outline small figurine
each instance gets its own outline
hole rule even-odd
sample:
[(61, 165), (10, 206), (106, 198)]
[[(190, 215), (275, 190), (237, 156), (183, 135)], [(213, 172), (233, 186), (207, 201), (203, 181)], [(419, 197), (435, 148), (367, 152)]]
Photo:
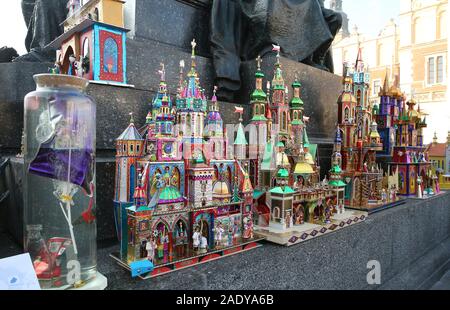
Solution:
[(302, 206), (300, 205), (297, 210), (296, 214), (296, 218), (295, 225), (300, 225), (304, 224), (304, 211)]
[(177, 256), (179, 257), (183, 257), (185, 253), (184, 252), (186, 240), (186, 230), (185, 230), (183, 222), (180, 221), (178, 227), (177, 226), (176, 239), (175, 237), (176, 241)]
[(382, 191), (381, 195), (381, 199), (383, 203), (386, 203), (388, 198), (387, 196), (387, 192), (386, 189), (383, 188)]
[(61, 63), (58, 61), (56, 61), (53, 68), (49, 68), (49, 73), (54, 74), (61, 74)]
[(75, 75), (76, 71), (76, 65), (75, 67), (76, 59), (74, 55), (70, 55), (69, 58), (69, 66), (68, 70), (67, 75), (71, 76)]
[(244, 226), (243, 239), (252, 239), (253, 237), (253, 222), (251, 216), (245, 216), (243, 222), (244, 222)]
[(230, 219), (230, 224), (228, 228), (227, 236), (228, 240), (228, 246), (232, 246), (233, 244), (233, 226), (231, 225), (231, 221)]
[(198, 251), (201, 241), (201, 237), (200, 228), (197, 224), (194, 229), (193, 240), (193, 247), (194, 251)]
[(423, 198), (422, 181), (422, 177), (418, 176), (417, 181), (417, 198)]
[(155, 253), (156, 248), (157, 250), (157, 244), (154, 236), (150, 236), (147, 240), (146, 247), (147, 255), (147, 259), (153, 263), (154, 263)]
[(207, 252), (208, 244), (207, 238), (202, 235), (201, 236), (200, 247), (200, 251), (201, 253), (205, 253)]
[(218, 222), (218, 224), (216, 228), (215, 229), (215, 234), (216, 232), (215, 239), (215, 245), (216, 247), (220, 247), (222, 245), (222, 241), (223, 237), (225, 231), (221, 222)]
[(76, 74), (77, 76), (82, 78), (84, 73), (83, 57), (81, 56), (80, 55), (80, 60), (75, 62), (74, 67), (75, 65), (76, 70)]
[(325, 218), (324, 223), (326, 224), (330, 224), (331, 222), (331, 209), (329, 205), (326, 205), (325, 210)]

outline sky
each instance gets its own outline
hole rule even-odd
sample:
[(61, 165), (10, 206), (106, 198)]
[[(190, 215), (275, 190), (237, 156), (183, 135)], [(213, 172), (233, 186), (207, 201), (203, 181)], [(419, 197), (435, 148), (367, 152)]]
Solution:
[[(393, 17), (396, 21), (400, 11), (400, 0), (343, 0), (343, 11), (348, 14), (349, 22), (349, 29), (351, 32), (355, 24), (357, 25), (360, 33), (370, 37), (377, 36), (380, 31), (388, 22)], [(329, 0), (325, 0), (326, 7), (328, 7)]]
[[(370, 36), (376, 36), (385, 24), (392, 18), (396, 18), (399, 12), (399, 4), (400, 0), (343, 0), (343, 9), (348, 14), (350, 21), (350, 30), (353, 30), (353, 25), (357, 24), (360, 33)], [(0, 30), (0, 47), (5, 45), (13, 47), (21, 54), (26, 52), (24, 44), (26, 33), (26, 28), (21, 11), (21, 0), (0, 0)], [(329, 0), (326, 0), (326, 6), (327, 4)]]

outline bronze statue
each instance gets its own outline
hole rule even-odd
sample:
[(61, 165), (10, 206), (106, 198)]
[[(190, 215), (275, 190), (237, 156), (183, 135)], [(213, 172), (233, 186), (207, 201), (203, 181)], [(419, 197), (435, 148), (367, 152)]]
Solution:
[(272, 44), (281, 45), (281, 54), (286, 57), (333, 73), (333, 66), (330, 48), (334, 38), (341, 28), (342, 22), (342, 15), (331, 10), (324, 8), (323, 0), (214, 0), (212, 5), (211, 24), (211, 35), (210, 39), (216, 76), (216, 84), (219, 88), (219, 96), (225, 100), (232, 98), (233, 93), (241, 88), (240, 71), (241, 62), (255, 59), (259, 55), (263, 56), (272, 51)]
[(26, 48), (29, 53), (15, 59), (14, 62), (55, 62), (55, 51), (51, 49), (47, 49), (46, 46), (63, 33), (63, 28), (60, 24), (66, 19), (68, 12), (67, 1), (61, 0), (22, 0), (22, 10), (24, 19), (28, 29), (25, 44)]

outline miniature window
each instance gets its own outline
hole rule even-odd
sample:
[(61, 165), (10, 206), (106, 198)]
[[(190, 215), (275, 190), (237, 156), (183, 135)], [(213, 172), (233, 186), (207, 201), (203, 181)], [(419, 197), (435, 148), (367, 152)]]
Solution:
[(124, 144), (123, 147), (123, 151), (126, 152), (127, 148), (126, 149), (126, 144)]
[(134, 151), (134, 146), (132, 143), (130, 146), (130, 152), (133, 153)]
[(137, 145), (137, 151), (139, 154), (140, 150), (140, 145)]
[(89, 38), (85, 38), (83, 42), (83, 57), (89, 57)]
[(104, 47), (104, 55), (103, 59), (104, 63), (104, 69), (103, 67), (104, 72), (113, 74), (117, 74), (118, 70), (118, 46), (116, 42), (113, 38), (110, 37), (105, 40)]

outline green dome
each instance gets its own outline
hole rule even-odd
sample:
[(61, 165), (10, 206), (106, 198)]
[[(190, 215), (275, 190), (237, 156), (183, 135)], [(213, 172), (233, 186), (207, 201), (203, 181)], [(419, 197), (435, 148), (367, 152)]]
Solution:
[(288, 178), (289, 176), (289, 171), (287, 169), (283, 168), (281, 169), (279, 169), (277, 176), (280, 178)]

